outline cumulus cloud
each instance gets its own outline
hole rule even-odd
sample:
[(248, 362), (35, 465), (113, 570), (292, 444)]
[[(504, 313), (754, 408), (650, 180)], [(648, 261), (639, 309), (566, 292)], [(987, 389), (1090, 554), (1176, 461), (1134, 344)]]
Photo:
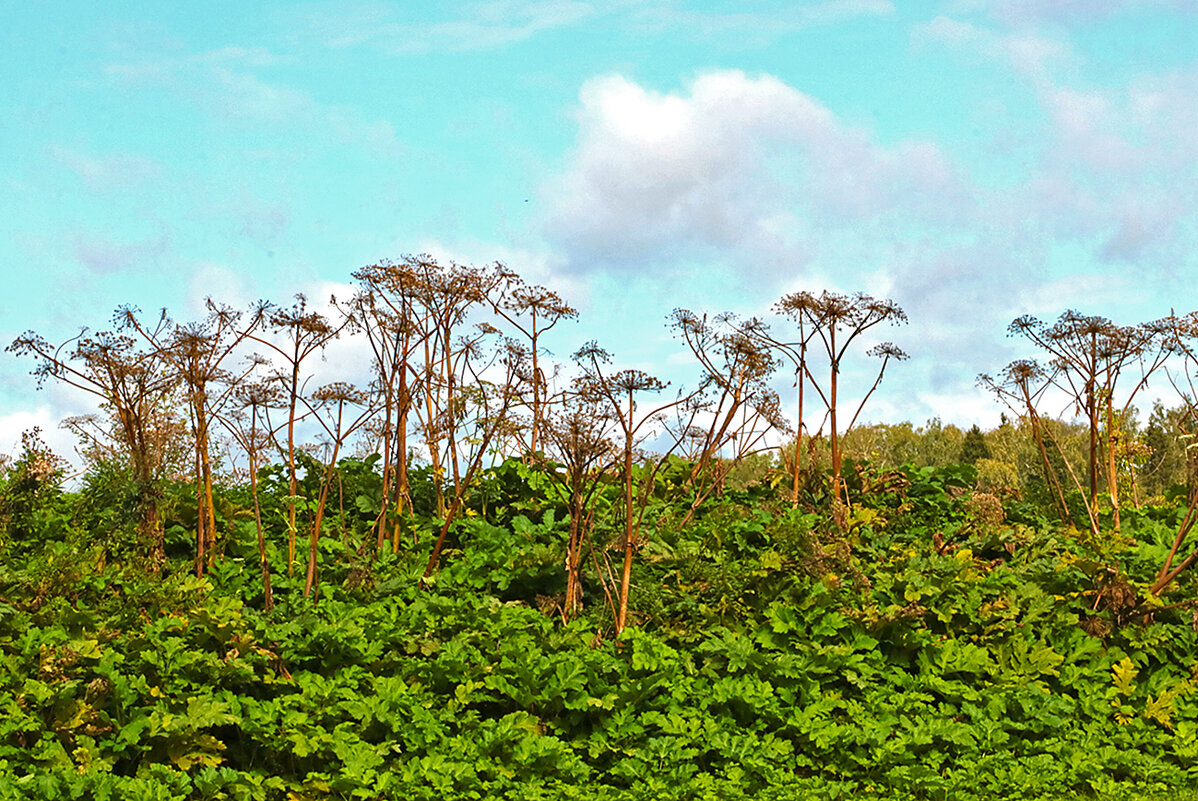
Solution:
[(867, 131), (848, 125), (817, 100), (771, 76), (751, 77), (738, 70), (700, 74), (683, 93), (656, 93), (618, 75), (589, 80), (581, 90), (579, 143), (567, 173), (546, 189), (547, 206), (555, 210), (545, 224), (550, 236), (569, 253), (571, 267), (633, 265), (660, 253), (695, 247), (735, 248), (761, 237), (775, 238), (779, 218), (807, 225), (844, 224), (915, 210), (931, 220), (949, 218), (970, 202), (967, 190), (949, 161), (933, 143), (912, 141), (882, 147)]
[(74, 436), (58, 427), (60, 418), (48, 405), (40, 405), (31, 411), (20, 411), (0, 416), (0, 455), (16, 458), (20, 455), (22, 434), (37, 428), (41, 430), (42, 439), (54, 453), (69, 460), (74, 454)]
[[(1079, 62), (1069, 45), (1030, 33), (1011, 36), (942, 17), (912, 36), (915, 45), (947, 44), (964, 53), (981, 44), (983, 59), (1022, 76), (1034, 127), (1018, 132), (1018, 161), (999, 180), (981, 181), (961, 172), (933, 141), (880, 142), (868, 129), (848, 122), (819, 100), (773, 77), (724, 71), (701, 74), (681, 91), (657, 92), (620, 75), (594, 78), (580, 92), (578, 143), (561, 175), (543, 188), (550, 215), (543, 222), (548, 239), (562, 255), (560, 266), (599, 287), (610, 281), (624, 294), (659, 293), (676, 302), (696, 286), (715, 287), (712, 272), (738, 277), (740, 286), (726, 297), (756, 296), (766, 317), (769, 300), (792, 288), (864, 291), (900, 302), (914, 323), (892, 335), (914, 358), (893, 373), (929, 390), (924, 396), (883, 393), (879, 400), (908, 419), (921, 419), (947, 398), (967, 410), (966, 419), (984, 418), (989, 400), (972, 386), (974, 376), (1024, 354), (1001, 334), (1013, 317), (1030, 312), (1052, 320), (1069, 305), (1134, 323), (1147, 296), (1170, 297), (1193, 257), (1198, 204), (1175, 187), (1198, 180), (1198, 75), (1193, 70), (1142, 76), (1125, 85), (1077, 86), (1068, 81)], [(652, 325), (629, 319), (633, 339), (646, 340)], [(705, 303), (720, 303), (721, 293), (707, 292)]]

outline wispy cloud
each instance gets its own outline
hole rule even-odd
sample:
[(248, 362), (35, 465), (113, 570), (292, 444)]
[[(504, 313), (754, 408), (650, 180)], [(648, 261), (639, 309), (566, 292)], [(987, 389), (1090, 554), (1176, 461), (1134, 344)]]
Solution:
[(149, 263), (169, 252), (171, 244), (169, 235), (164, 233), (154, 238), (138, 241), (119, 241), (102, 234), (92, 233), (82, 233), (74, 236), (73, 255), (77, 262), (91, 272), (100, 275), (108, 275), (147, 267)]
[(379, 154), (396, 155), (404, 151), (392, 123), (386, 120), (370, 118), (352, 106), (320, 103), (309, 93), (284, 85), (270, 82), (248, 72), (220, 67), (210, 70), (206, 83), (193, 85), (212, 114), (227, 122), (237, 120), (259, 124), (263, 123), (293, 130), (306, 129), (345, 144), (357, 146)]
[(104, 194), (125, 192), (161, 178), (164, 172), (163, 166), (155, 160), (135, 154), (116, 153), (99, 156), (60, 146), (53, 145), (49, 148), (51, 157), (77, 175), (88, 191)]
[(1198, 0), (965, 0), (955, 5), (976, 9), (986, 9), (997, 19), (1010, 23), (1025, 25), (1037, 23), (1101, 19), (1123, 11), (1148, 11), (1159, 10), (1186, 13), (1198, 13)]
[(178, 73), (191, 69), (207, 67), (212, 68), (240, 69), (270, 67), (286, 63), (287, 59), (279, 56), (267, 48), (256, 47), (227, 46), (193, 53), (177, 53), (172, 51), (170, 55), (145, 51), (136, 59), (115, 61), (104, 66), (101, 71), (110, 77), (133, 83), (152, 83), (169, 80)]
[[(964, 58), (981, 59), (1024, 79), (1036, 126), (1035, 137), (1022, 145), (1030, 157), (1011, 180), (1010, 190), (988, 202), (992, 218), (1033, 234), (1070, 238), (1100, 262), (1161, 266), (1171, 270), (1195, 260), (1185, 243), (1192, 241), (1198, 202), (1174, 188), (1198, 181), (1198, 70), (1193, 67), (1154, 73), (1146, 70), (1124, 83), (1084, 80), (1089, 64), (1063, 37), (1062, 31), (1049, 35), (1030, 28), (1012, 33), (940, 16), (912, 29), (913, 45), (949, 47)], [(1190, 4), (1144, 4), (1149, 5), (1185, 10)]]
[(1073, 66), (1079, 59), (1068, 44), (1035, 31), (1008, 32), (1002, 33), (965, 21), (945, 16), (939, 16), (929, 21), (913, 26), (910, 37), (914, 46), (946, 46), (969, 57), (1009, 64), (1019, 75), (1034, 81), (1046, 81), (1053, 71)]
[(341, 4), (322, 7), (308, 14), (306, 20), (309, 30), (327, 46), (337, 48), (369, 45), (391, 54), (414, 54), (445, 51), (454, 52), (493, 49), (525, 41), (542, 32), (572, 26), (594, 15), (597, 11), (592, 4), (578, 0), (495, 0), (468, 4), (446, 14), (444, 18), (436, 21), (409, 21), (404, 13), (411, 9), (407, 5), (379, 3), (357, 4), (347, 8)]
[(392, 123), (383, 119), (373, 119), (350, 105), (321, 103), (310, 92), (264, 77), (259, 73), (287, 61), (262, 48), (225, 47), (188, 55), (153, 58), (108, 65), (104, 70), (112, 79), (136, 86), (151, 86), (178, 94), (206, 111), (213, 124), (248, 122), (256, 126), (269, 125), (288, 132), (308, 131), (315, 137), (360, 147), (377, 154), (393, 156), (404, 151)]
[(671, 31), (684, 36), (706, 38), (735, 34), (747, 38), (735, 41), (757, 41), (774, 39), (781, 35), (817, 26), (838, 23), (865, 17), (880, 17), (894, 14), (897, 8), (888, 0), (830, 0), (808, 4), (788, 3), (772, 9), (746, 5), (743, 10), (728, 12), (701, 10), (686, 7), (677, 0), (662, 0), (635, 5), (626, 10), (626, 24), (635, 30), (654, 32)]

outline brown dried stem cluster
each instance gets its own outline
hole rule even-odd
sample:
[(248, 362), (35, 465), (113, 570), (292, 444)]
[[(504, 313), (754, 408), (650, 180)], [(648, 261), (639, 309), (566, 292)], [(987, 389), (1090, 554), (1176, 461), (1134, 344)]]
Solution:
[[(780, 300), (775, 309), (799, 336), (774, 335), (761, 320), (675, 310), (669, 322), (699, 368), (695, 386), (652, 404), (646, 400), (667, 390), (668, 383), (639, 369), (610, 369), (611, 355), (593, 342), (575, 353), (572, 366), (553, 362), (544, 342), (552, 330), (579, 314), (553, 290), (529, 284), (503, 265), (468, 266), (420, 255), (368, 265), (354, 273), (354, 294), (317, 310), (300, 294), (289, 307), (260, 300), (243, 313), (211, 302), (198, 322), (175, 322), (165, 312), (150, 318), (131, 308), (118, 309), (113, 331), (81, 334), (55, 346), (30, 331), (8, 349), (36, 361), (34, 372), (86, 391), (99, 400), (102, 413), (69, 421), (95, 455), (126, 461), (139, 489), (140, 531), (148, 564), (157, 571), (165, 559), (159, 499), (168, 470), (193, 482), (196, 502), (195, 572), (202, 575), (219, 555), (222, 529), (213, 487), (220, 428), (247, 460), (266, 605), (273, 603), (266, 535), (258, 498), (258, 471), (274, 458), (286, 472), (287, 573), (299, 563), (301, 534), (308, 534), (304, 595), (317, 593), (320, 549), (340, 461), (351, 441), (381, 461), (381, 496), (377, 518), (359, 553), (400, 548), (405, 532), (419, 546), (420, 528), (413, 516), (409, 466), (417, 458), (429, 465), (437, 524), (424, 576), (429, 579), (441, 563), (448, 534), (464, 510), (488, 457), (512, 454), (544, 467), (570, 515), (563, 617), (580, 611), (588, 554), (619, 631), (628, 624), (634, 556), (645, 540), (644, 518), (656, 477), (671, 455), (680, 451), (691, 462), (685, 483), (693, 495), (683, 526), (709, 496), (722, 493), (729, 471), (748, 456), (778, 447), (777, 438), (797, 431), (793, 501), (798, 502), (804, 390), (812, 389), (825, 407), (833, 453), (832, 498), (848, 501), (840, 477), (840, 438), (852, 427), (891, 359), (906, 356), (887, 342), (865, 351), (881, 358), (881, 366), (843, 431), (838, 416), (842, 364), (851, 346), (877, 324), (906, 320), (898, 306), (863, 295), (793, 293)], [(360, 385), (337, 381), (307, 389), (335, 342), (351, 335), (369, 347), (369, 378)], [(605, 485), (619, 484), (617, 569), (596, 541), (596, 501)], [(771, 382), (783, 359), (794, 365), (800, 413), (792, 428)], [(316, 473), (300, 439), (304, 430), (321, 433), (326, 444)]]

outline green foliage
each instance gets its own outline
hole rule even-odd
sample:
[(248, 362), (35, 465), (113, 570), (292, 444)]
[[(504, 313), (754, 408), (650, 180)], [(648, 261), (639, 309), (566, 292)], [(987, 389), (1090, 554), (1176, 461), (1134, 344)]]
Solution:
[(986, 444), (984, 434), (976, 424), (964, 435), (960, 457), (959, 461), (965, 464), (976, 465), (979, 459), (991, 459), (991, 454)]
[[(1128, 512), (1119, 543), (1083, 544), (1024, 502), (975, 490), (980, 474), (970, 465), (880, 468), (846, 462), (853, 509), (843, 532), (818, 508), (795, 507), (767, 481), (748, 482), (692, 508), (684, 461), (669, 462), (646, 491), (645, 535), (634, 568), (633, 624), (615, 639), (607, 596), (619, 551), (619, 518), (603, 517), (586, 552), (582, 617), (563, 621), (560, 602), (570, 521), (543, 470), (510, 460), (484, 475), (447, 541), (444, 569), (423, 586), (419, 580), (438, 521), (418, 511), (402, 548), (373, 555), (371, 525), (380, 507), (376, 459), (340, 463), (320, 558), (322, 594), (312, 603), (285, 569), (286, 513), (287, 478), (275, 466), (262, 471), (262, 505), (277, 606), (264, 613), (255, 532), (244, 487), (219, 487), (220, 557), (204, 579), (195, 579), (184, 553), (156, 580), (125, 564), (121, 471), (96, 472), (76, 493), (56, 488), (21, 518), (47, 535), (13, 537), (25, 556), (0, 565), (0, 799), (529, 799), (1178, 798), (1198, 780), (1198, 639), (1189, 609), (1158, 606), (1126, 621), (1104, 604), (1117, 579), (1142, 594), (1179, 518), (1175, 505)], [(169, 523), (187, 536), (184, 512), (171, 510)]]

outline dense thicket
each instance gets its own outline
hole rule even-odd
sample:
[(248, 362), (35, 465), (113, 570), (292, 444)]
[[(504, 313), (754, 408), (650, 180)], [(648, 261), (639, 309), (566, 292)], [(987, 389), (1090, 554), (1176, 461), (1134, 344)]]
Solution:
[[(13, 344), (43, 379), (63, 380), (100, 397), (98, 414), (67, 422), (83, 439), (87, 470), (72, 482), (33, 431), (0, 469), (0, 798), (316, 799), (321, 798), (1034, 798), (1169, 795), (1198, 783), (1198, 615), (1187, 538), (1197, 516), (1189, 443), (1192, 392), (1139, 422), (1131, 402), (1152, 372), (1174, 367), (1179, 388), (1192, 367), (1186, 318), (1132, 330), (1070, 312), (1054, 326), (1016, 321), (1048, 353), (1103, 340), (1084, 376), (1064, 358), (1016, 362), (982, 382), (1012, 407), (997, 429), (858, 424), (861, 411), (900, 349), (886, 342), (868, 350), (880, 360), (856, 393), (846, 391), (851, 344), (878, 324), (906, 319), (894, 304), (860, 295), (794, 293), (778, 303), (783, 332), (760, 321), (675, 311), (669, 321), (699, 367), (694, 386), (674, 392), (645, 371), (610, 369), (611, 355), (592, 342), (566, 367), (548, 358), (542, 337), (575, 311), (550, 291), (525, 285), (500, 265), (480, 270), (415, 258), (359, 271), (360, 293), (322, 315), (300, 298), (288, 309), (263, 302), (243, 314), (215, 305), (200, 323), (146, 322), (136, 310), (121, 310), (116, 329), (52, 346), (32, 332)], [(308, 385), (319, 355), (341, 336), (369, 346), (370, 383)], [(794, 369), (794, 397), (781, 398), (771, 378), (782, 364)], [(1068, 390), (1081, 419), (1051, 413), (1051, 399)]]
[[(371, 536), (381, 482), (376, 461), (342, 460), (334, 473), (344, 500), (321, 547), (325, 574), (316, 604), (286, 572), (286, 472), (267, 468), (262, 498), (276, 606), (265, 613), (250, 495), (245, 486), (217, 486), (223, 553), (203, 579), (190, 570), (187, 491), (164, 505), (171, 558), (158, 579), (121, 561), (133, 543), (133, 525), (115, 526), (99, 481), (66, 493), (28, 457), (10, 468), (3, 490), (7, 543), (0, 579), (0, 798), (579, 798), (896, 797), (928, 798), (1113, 797), (1192, 786), (1198, 772), (1193, 611), (1188, 605), (1134, 608), (1177, 524), (1177, 509), (1153, 506), (1127, 516), (1124, 540), (1098, 549), (1057, 531), (1028, 504), (997, 505), (969, 467), (852, 470), (852, 521), (843, 532), (818, 512), (791, 508), (788, 493), (763, 482), (731, 491), (677, 527), (689, 507), (684, 481), (691, 464), (672, 459), (658, 473), (648, 511), (654, 530), (635, 566), (635, 623), (615, 638), (610, 607), (596, 600), (570, 622), (562, 618), (569, 522), (545, 472), (513, 460), (487, 472), (444, 552), (451, 557), (434, 582), (420, 589), (432, 536), (370, 560), (357, 551)], [(582, 587), (588, 603), (604, 589), (591, 573)], [(432, 507), (434, 492), (420, 478), (416, 496)], [(603, 489), (618, 507), (618, 480)]]

